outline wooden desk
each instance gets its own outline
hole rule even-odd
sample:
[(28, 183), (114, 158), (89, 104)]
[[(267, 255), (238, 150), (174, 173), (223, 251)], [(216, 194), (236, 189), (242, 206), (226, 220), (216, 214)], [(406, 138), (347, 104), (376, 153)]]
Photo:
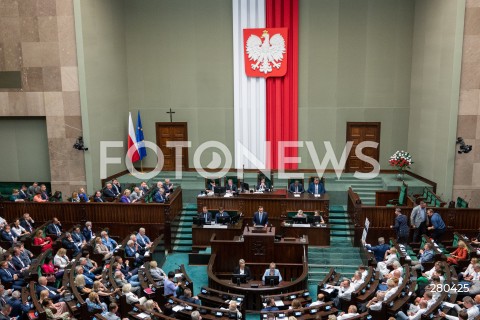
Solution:
[(326, 224), (326, 227), (318, 227), (314, 225), (310, 227), (300, 227), (293, 225), (286, 226), (282, 223), (279, 234), (285, 237), (300, 237), (304, 235), (308, 236), (309, 244), (311, 246), (330, 246), (330, 224)]
[(240, 219), (238, 223), (234, 225), (228, 224), (227, 228), (221, 227), (208, 227), (193, 225), (192, 228), (192, 249), (195, 249), (199, 247), (205, 247), (210, 246), (210, 239), (213, 233), (216, 233), (217, 239), (226, 240), (230, 240), (237, 236), (241, 236), (242, 232), (243, 219)]
[(258, 206), (263, 206), (265, 211), (269, 213), (269, 222), (279, 227), (281, 222), (289, 211), (299, 211), (297, 210), (312, 211), (319, 210), (328, 215), (329, 207), (329, 195), (325, 194), (320, 197), (316, 197), (307, 193), (301, 194), (300, 197), (296, 197), (292, 194), (286, 192), (286, 190), (277, 190), (272, 192), (258, 193), (241, 193), (233, 197), (211, 196), (205, 196), (197, 197), (197, 207), (201, 208), (206, 205), (209, 208), (217, 208), (222, 207), (226, 210), (236, 210), (243, 213), (245, 218), (245, 222), (251, 225), (254, 212), (258, 211)]

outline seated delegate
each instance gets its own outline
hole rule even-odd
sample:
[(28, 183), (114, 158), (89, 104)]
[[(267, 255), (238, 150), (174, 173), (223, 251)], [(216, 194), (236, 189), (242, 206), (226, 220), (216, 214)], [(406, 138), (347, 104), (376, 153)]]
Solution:
[(233, 273), (236, 274), (245, 275), (246, 280), (249, 281), (251, 278), (251, 272), (249, 267), (247, 266), (246, 266), (244, 258), (239, 260), (239, 265), (235, 267)]
[(271, 262), (269, 268), (265, 270), (265, 272), (262, 278), (263, 283), (265, 284), (265, 277), (270, 276), (278, 276), (279, 278), (279, 282), (283, 281), (282, 280), (282, 277), (279, 270), (277, 269), (276, 268), (276, 264), (273, 262)]

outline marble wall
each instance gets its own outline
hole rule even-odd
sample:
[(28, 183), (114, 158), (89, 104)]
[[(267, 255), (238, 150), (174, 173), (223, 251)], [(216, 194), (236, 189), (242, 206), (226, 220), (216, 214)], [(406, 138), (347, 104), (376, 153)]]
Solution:
[(85, 165), (83, 152), (73, 149), (76, 138), (82, 134), (75, 32), (73, 0), (0, 0), (0, 71), (22, 71), (22, 89), (0, 89), (0, 117), (23, 117), (40, 116), (46, 118), (52, 189), (62, 191), (65, 196), (82, 186), (86, 185)]
[(459, 108), (457, 136), (463, 137), (466, 143), (473, 146), (473, 151), (467, 154), (456, 154), (455, 163), (455, 169), (453, 193), (455, 200), (457, 196), (463, 197), (470, 202), (470, 207), (476, 207), (480, 206), (480, 0), (467, 0), (466, 4), (462, 67)]

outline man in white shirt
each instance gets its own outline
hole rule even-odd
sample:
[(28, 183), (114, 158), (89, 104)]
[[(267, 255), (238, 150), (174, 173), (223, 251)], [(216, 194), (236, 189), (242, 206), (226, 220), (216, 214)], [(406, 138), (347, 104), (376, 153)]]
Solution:
[(333, 301), (334, 301), (335, 306), (340, 307), (340, 298), (342, 298), (345, 300), (350, 301), (351, 299), (351, 294), (354, 290), (354, 288), (351, 283), (352, 282), (348, 279), (344, 279), (340, 284), (340, 286), (335, 286), (327, 285), (327, 287), (333, 288), (338, 290), (338, 294)]
[(348, 313), (346, 313), (342, 312), (338, 318), (337, 316), (337, 320), (342, 320), (352, 318), (358, 316), (359, 314), (357, 311), (357, 307), (354, 305), (350, 305), (348, 309)]
[(362, 274), (360, 271), (356, 271), (352, 279), (352, 285), (354, 289), (354, 291), (358, 290), (364, 282), (363, 277), (362, 279)]
[(324, 294), (320, 293), (317, 296), (317, 301), (313, 302), (308, 306), (310, 307), (315, 306), (319, 306), (324, 304), (325, 303), (324, 301), (325, 297)]
[(427, 303), (425, 300), (421, 300), (419, 304), (419, 308), (418, 310), (413, 312), (409, 312), (408, 316), (402, 311), (398, 312), (396, 316), (397, 319), (406, 320), (420, 320), (422, 316), (427, 310)]
[(377, 291), (376, 297), (372, 298), (367, 304), (366, 307), (371, 310), (378, 311), (382, 309), (382, 304), (384, 300), (385, 296), (385, 292), (383, 291)]

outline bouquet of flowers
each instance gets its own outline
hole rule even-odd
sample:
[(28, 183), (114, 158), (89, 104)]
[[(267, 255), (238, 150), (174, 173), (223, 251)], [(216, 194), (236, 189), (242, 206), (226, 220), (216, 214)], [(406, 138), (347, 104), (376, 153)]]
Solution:
[(408, 152), (401, 150), (403, 151), (397, 151), (390, 157), (389, 162), (391, 166), (395, 167), (400, 171), (406, 170), (404, 169), (406, 168), (410, 168), (410, 165), (413, 164), (412, 157)]

